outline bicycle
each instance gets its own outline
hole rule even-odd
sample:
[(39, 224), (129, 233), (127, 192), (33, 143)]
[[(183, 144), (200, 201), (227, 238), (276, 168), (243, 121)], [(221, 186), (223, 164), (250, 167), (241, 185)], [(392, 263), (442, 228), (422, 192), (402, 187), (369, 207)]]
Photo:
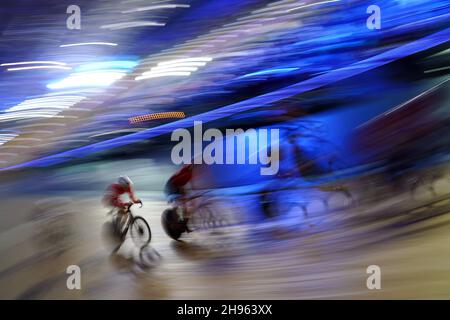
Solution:
[[(152, 235), (150, 227), (146, 220), (142, 217), (133, 215), (132, 211), (130, 210), (133, 204), (126, 207), (124, 214), (119, 214), (118, 211), (113, 209), (110, 213), (114, 214), (113, 219), (113, 225), (115, 230), (120, 236), (123, 242), (129, 230), (132, 239), (135, 245), (142, 249), (150, 243)], [(121, 219), (126, 215), (126, 221), (121, 224)], [(140, 208), (143, 206), (141, 202)]]
[[(228, 225), (227, 219), (223, 215), (218, 217), (214, 210), (211, 209), (211, 203), (207, 200), (202, 200), (199, 204), (195, 205), (188, 223), (180, 218), (184, 216), (183, 208), (177, 201), (171, 202), (172, 208), (169, 208), (164, 211), (161, 216), (161, 221), (163, 228), (167, 235), (173, 239), (178, 241), (182, 234), (186, 232), (193, 232), (201, 230), (211, 229)], [(205, 192), (194, 196), (185, 201), (188, 202), (201, 197), (208, 192)]]

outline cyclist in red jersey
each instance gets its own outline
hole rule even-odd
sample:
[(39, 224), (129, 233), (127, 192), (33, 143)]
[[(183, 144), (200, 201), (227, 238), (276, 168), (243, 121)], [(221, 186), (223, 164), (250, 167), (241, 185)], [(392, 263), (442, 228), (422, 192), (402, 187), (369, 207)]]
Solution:
[(187, 192), (186, 187), (192, 179), (193, 164), (189, 164), (182, 167), (182, 168), (170, 177), (165, 186), (165, 193), (169, 203), (176, 201), (179, 202), (183, 210), (183, 215), (182, 219), (187, 223), (190, 216), (190, 214), (186, 204), (186, 196)]
[[(142, 203), (142, 201), (135, 196), (133, 184), (130, 178), (126, 176), (120, 176), (117, 183), (114, 183), (109, 186), (103, 199), (103, 203), (107, 206), (114, 208), (119, 208), (118, 212), (125, 215), (127, 207), (134, 203)], [(130, 198), (131, 202), (126, 202), (122, 201), (121, 196), (125, 194), (128, 194)]]

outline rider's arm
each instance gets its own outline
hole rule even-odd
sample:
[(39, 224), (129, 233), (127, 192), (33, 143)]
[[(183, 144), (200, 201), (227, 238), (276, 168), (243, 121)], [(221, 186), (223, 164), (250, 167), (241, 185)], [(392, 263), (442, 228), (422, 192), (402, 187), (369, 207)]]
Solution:
[(134, 191), (133, 187), (131, 185), (129, 191), (129, 196), (132, 202), (135, 203), (141, 203), (141, 200), (136, 197)]
[(106, 191), (106, 193), (103, 198), (103, 203), (108, 206), (112, 206), (116, 207), (123, 208), (131, 204), (130, 202), (123, 202), (120, 197), (114, 185), (110, 185)]
[(124, 208), (132, 204), (130, 203), (132, 202), (125, 202), (120, 199), (120, 197), (115, 197), (112, 201), (114, 206), (122, 208)]

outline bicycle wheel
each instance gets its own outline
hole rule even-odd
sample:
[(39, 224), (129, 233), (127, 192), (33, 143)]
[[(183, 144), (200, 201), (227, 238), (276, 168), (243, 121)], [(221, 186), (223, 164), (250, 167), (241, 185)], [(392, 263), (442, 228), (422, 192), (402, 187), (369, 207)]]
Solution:
[(136, 216), (131, 223), (130, 227), (130, 231), (133, 242), (139, 247), (141, 248), (147, 245), (151, 240), (151, 230), (146, 220), (140, 216)]
[(179, 217), (175, 209), (169, 208), (171, 209), (166, 209), (161, 216), (161, 221), (163, 228), (167, 235), (173, 239), (178, 241), (182, 233), (186, 232), (186, 224), (182, 222), (179, 221)]
[(203, 207), (198, 207), (192, 215), (190, 219), (191, 229), (193, 229), (199, 231), (207, 229), (210, 227), (211, 213), (207, 210), (203, 210)]
[(210, 229), (227, 226), (228, 222), (227, 218), (223, 216), (223, 214), (216, 213), (216, 212), (207, 205), (206, 205), (199, 208), (197, 213), (197, 217), (198, 221), (197, 224), (200, 226), (199, 229), (207, 230)]

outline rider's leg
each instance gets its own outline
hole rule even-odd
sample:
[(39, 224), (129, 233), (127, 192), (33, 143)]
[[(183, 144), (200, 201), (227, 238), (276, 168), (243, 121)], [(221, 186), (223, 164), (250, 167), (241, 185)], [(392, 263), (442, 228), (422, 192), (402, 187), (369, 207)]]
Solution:
[(183, 219), (183, 215), (184, 217), (182, 203), (180, 200), (180, 198), (179, 194), (171, 194), (168, 198), (168, 203), (169, 203), (173, 206), (175, 211), (178, 216), (178, 218), (181, 222)]
[(185, 197), (185, 193), (183, 189), (184, 188), (179, 188), (175, 190), (174, 190), (169, 194), (167, 198), (169, 203), (173, 203), (173, 207), (175, 208), (175, 211), (178, 216), (179, 222), (185, 224), (187, 232), (191, 232), (191, 231), (187, 226), (188, 221), (190, 216), (188, 207), (187, 206), (187, 202)]
[(188, 205), (186, 200), (184, 199), (182, 199), (183, 216), (183, 220), (184, 219), (186, 220), (190, 218), (190, 210), (189, 205)]
[(183, 212), (184, 213), (183, 220), (185, 224), (186, 230), (188, 233), (193, 231), (189, 228), (188, 224), (190, 217), (190, 209), (189, 211), (188, 206), (184, 201), (184, 205)]
[(128, 212), (126, 209), (127, 208), (120, 207), (119, 209), (118, 207), (118, 212), (117, 217), (118, 221), (119, 231), (122, 232), (127, 221), (129, 217)]
[(185, 220), (189, 218), (188, 206), (187, 205), (186, 192), (184, 188), (182, 187), (181, 187), (177, 190), (178, 192), (178, 197), (177, 199), (179, 206), (182, 210), (182, 219)]
[(180, 205), (182, 209), (182, 213), (183, 217), (182, 218), (186, 228), (187, 233), (192, 232), (188, 226), (188, 224), (191, 214), (191, 209), (189, 205), (189, 202), (186, 195), (186, 191), (184, 188), (180, 190)]

